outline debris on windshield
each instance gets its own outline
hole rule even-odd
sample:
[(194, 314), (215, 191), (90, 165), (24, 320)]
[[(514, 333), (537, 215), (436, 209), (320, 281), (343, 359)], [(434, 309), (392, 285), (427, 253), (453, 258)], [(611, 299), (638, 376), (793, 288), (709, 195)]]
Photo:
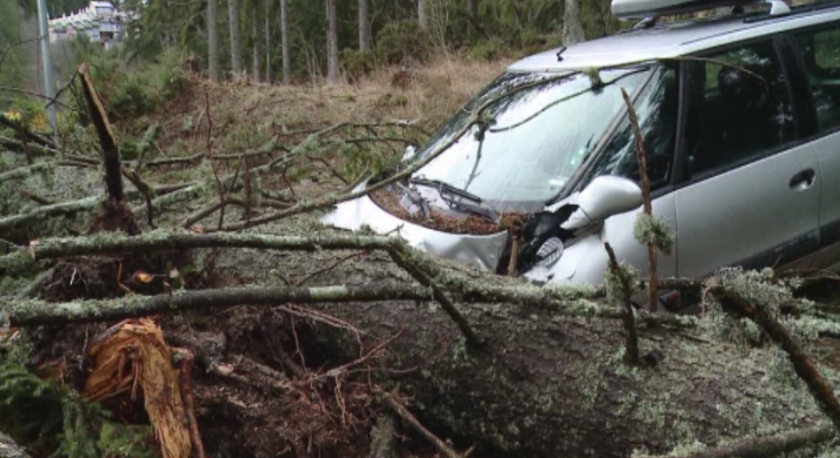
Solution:
[(430, 207), (428, 217), (417, 212), (412, 213), (399, 203), (403, 193), (398, 189), (391, 188), (373, 192), (369, 195), (374, 202), (388, 212), (397, 217), (422, 226), (446, 232), (460, 234), (487, 235), (502, 232), (513, 226), (516, 221), (524, 221), (529, 215), (525, 213), (500, 213), (496, 222), (477, 214), (468, 214), (461, 217), (446, 214), (441, 210)]

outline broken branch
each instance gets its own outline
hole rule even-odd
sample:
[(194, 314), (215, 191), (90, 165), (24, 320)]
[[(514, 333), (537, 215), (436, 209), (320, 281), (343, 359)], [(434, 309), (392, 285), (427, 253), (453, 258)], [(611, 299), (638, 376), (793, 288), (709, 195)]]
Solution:
[(204, 308), (247, 305), (260, 306), (271, 306), (290, 302), (303, 303), (373, 302), (411, 300), (433, 300), (426, 288), (410, 286), (393, 286), (373, 285), (360, 287), (339, 285), (322, 287), (273, 287), (261, 288), (247, 287), (192, 291), (175, 294), (164, 294), (156, 296), (134, 296), (113, 300), (87, 300), (68, 303), (53, 303), (37, 300), (18, 300), (0, 299), (0, 307), (9, 319), (8, 325), (15, 327), (54, 324), (100, 322), (147, 316), (162, 313), (171, 313)]

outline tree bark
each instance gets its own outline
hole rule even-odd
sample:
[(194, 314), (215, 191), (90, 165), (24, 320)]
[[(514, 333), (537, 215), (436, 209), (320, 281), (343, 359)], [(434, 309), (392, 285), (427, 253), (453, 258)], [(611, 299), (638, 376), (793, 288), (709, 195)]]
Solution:
[(209, 77), (214, 82), (220, 82), (219, 60), (218, 37), (218, 23), (217, 0), (207, 0), (207, 17), (208, 47)]
[(271, 85), (271, 46), (270, 9), (271, 1), (267, 0), (265, 2), (265, 16), (264, 20), (265, 36), (265, 81)]
[(280, 0), (281, 15), (281, 30), (282, 52), (283, 84), (290, 85), (291, 77), (291, 70), (290, 47), (288, 35), (288, 0)]
[(359, 50), (363, 52), (371, 51), (371, 34), (369, 0), (359, 0), (358, 9), (359, 42)]
[(563, 46), (569, 46), (581, 42), (585, 40), (584, 31), (581, 20), (581, 5), (580, 0), (565, 0), (565, 4), (563, 20)]
[(239, 11), (239, 0), (228, 0), (229, 22), (230, 43), (231, 53), (231, 61), (232, 71), (235, 73), (239, 73), (243, 70), (241, 54), (241, 41)]
[(424, 30), (428, 30), (428, 17), (426, 7), (426, 0), (418, 0), (417, 4), (418, 12), (418, 20), (420, 27)]
[(331, 85), (337, 85), (339, 78), (338, 27), (337, 7), (336, 0), (326, 0), (326, 11), (328, 23), (327, 39), (328, 83)]
[[(361, 328), (372, 341), (383, 341), (404, 325), (408, 328), (389, 347), (390, 354), (399, 356), (387, 361), (388, 381), (399, 384), (401, 392), (414, 399), (414, 411), (440, 434), (444, 430), (480, 442), (482, 448), (500, 456), (556, 457), (561, 456), (623, 458), (644, 447), (649, 453), (667, 453), (675, 447), (699, 441), (710, 445), (750, 437), (758, 426), (772, 425), (782, 431), (815, 425), (820, 416), (814, 405), (792, 407), (792, 392), (762, 381), (772, 358), (767, 350), (753, 350), (746, 356), (742, 348), (655, 330), (639, 329), (642, 351), (660, 350), (666, 357), (657, 367), (629, 368), (621, 363), (622, 331), (619, 321), (582, 320), (527, 312), (518, 307), (500, 304), (472, 305), (461, 307), (468, 321), (486, 341), (482, 351), (472, 352), (465, 348), (460, 331), (445, 314), (410, 303), (349, 307), (345, 305), (315, 305), (320, 310)], [(332, 353), (351, 360), (359, 355), (349, 336), (321, 326), (312, 330)], [(799, 424), (788, 421), (791, 408), (808, 418)], [(727, 411), (735, 403), (738, 408)]]
[(252, 78), (254, 82), (261, 82), (261, 65), (260, 60), (261, 56), (260, 43), (261, 38), (259, 33), (258, 18), (258, 5), (255, 1), (251, 8), (252, 14), (252, 59)]

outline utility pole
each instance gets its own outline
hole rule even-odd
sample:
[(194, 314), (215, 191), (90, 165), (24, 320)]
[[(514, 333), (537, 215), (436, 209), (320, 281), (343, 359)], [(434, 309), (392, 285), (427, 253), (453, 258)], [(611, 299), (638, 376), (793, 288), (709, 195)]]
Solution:
[(44, 79), (45, 95), (49, 101), (47, 108), (47, 119), (54, 133), (57, 133), (57, 124), (55, 106), (55, 85), (53, 77), (53, 69), (50, 51), (48, 21), (48, 11), (46, 5), (46, 0), (37, 0), (37, 7), (39, 19), (39, 36), (41, 47), (41, 53)]

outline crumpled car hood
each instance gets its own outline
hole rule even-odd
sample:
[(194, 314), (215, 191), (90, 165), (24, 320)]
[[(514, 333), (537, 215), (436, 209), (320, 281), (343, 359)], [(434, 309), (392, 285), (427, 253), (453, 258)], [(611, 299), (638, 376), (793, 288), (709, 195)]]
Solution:
[[(486, 270), (495, 271), (508, 237), (506, 232), (488, 235), (453, 234), (439, 231), (421, 226), (398, 218), (385, 211), (371, 200), (367, 195), (358, 199), (340, 204), (331, 212), (321, 218), (322, 223), (335, 227), (355, 231), (367, 226), (378, 234), (399, 236), (414, 248)], [(362, 184), (358, 189), (363, 189), (366, 184)]]

